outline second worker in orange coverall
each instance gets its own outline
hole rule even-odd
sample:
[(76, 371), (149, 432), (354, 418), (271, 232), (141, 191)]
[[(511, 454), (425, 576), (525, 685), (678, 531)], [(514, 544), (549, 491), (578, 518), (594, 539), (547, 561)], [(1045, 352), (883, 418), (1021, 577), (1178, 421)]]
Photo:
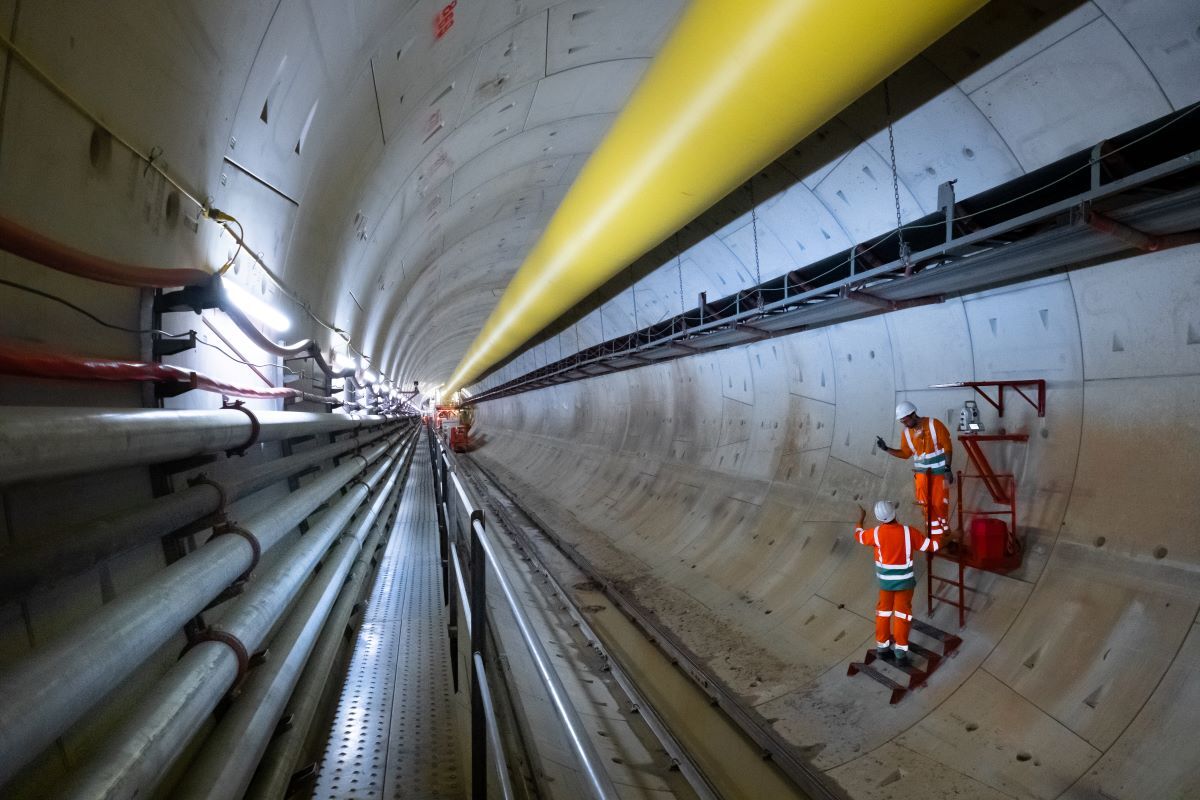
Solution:
[(874, 528), (863, 528), (866, 512), (860, 506), (860, 516), (853, 535), (859, 544), (874, 548), (876, 576), (879, 584), (879, 595), (876, 611), (876, 644), (881, 656), (894, 641), (894, 656), (897, 664), (904, 665), (908, 663), (908, 637), (912, 619), (912, 599), (916, 583), (914, 554), (918, 552), (935, 552), (940, 548), (937, 540), (927, 538), (916, 529), (895, 522), (896, 505), (889, 501), (882, 500), (875, 503), (874, 514), (881, 524)]
[(876, 446), (896, 458), (912, 458), (914, 474), (914, 491), (917, 502), (925, 508), (929, 521), (929, 535), (938, 536), (949, 530), (949, 487), (954, 481), (952, 466), (953, 447), (949, 431), (941, 421), (931, 417), (920, 417), (914, 404), (905, 400), (896, 406), (896, 418), (904, 427), (899, 448), (890, 448), (881, 437), (877, 437)]

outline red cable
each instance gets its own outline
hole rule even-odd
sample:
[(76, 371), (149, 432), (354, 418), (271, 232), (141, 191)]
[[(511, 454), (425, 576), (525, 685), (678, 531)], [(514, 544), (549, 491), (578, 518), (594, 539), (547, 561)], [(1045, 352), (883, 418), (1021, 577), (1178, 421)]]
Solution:
[[(187, 286), (203, 286), (211, 281), (215, 275), (204, 270), (190, 268), (160, 269), (125, 264), (89, 254), (62, 244), (0, 215), (0, 248), (23, 258), (66, 273), (109, 284), (140, 288), (167, 288)], [(278, 344), (262, 334), (242, 312), (230, 303), (222, 303), (222, 308), (256, 345), (267, 352), (286, 357), (311, 356), (324, 373), (333, 377), (346, 377), (354, 373), (351, 369), (333, 370), (310, 338), (291, 344)]]
[(44, 351), (35, 351), (9, 343), (0, 342), (0, 374), (54, 379), (151, 382), (189, 389), (198, 389), (237, 397), (270, 399), (291, 397), (306, 398), (306, 393), (287, 388), (275, 388), (259, 389), (242, 387), (220, 381), (203, 374), (164, 364), (108, 359)]
[(4, 217), (0, 217), (0, 248), (26, 259), (63, 272), (106, 283), (130, 287), (167, 288), (206, 284), (213, 276), (205, 270), (191, 268), (163, 269), (130, 265), (95, 256), (59, 243), (41, 234), (26, 228)]

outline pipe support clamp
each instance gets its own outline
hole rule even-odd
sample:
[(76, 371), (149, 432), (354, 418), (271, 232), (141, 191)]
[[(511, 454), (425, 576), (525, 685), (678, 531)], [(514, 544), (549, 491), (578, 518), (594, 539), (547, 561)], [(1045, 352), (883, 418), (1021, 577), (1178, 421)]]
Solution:
[(231, 403), (226, 400), (221, 408), (241, 411), (249, 417), (251, 424), (250, 434), (246, 442), (239, 446), (226, 451), (226, 457), (243, 456), (250, 447), (257, 443), (261, 432), (261, 425), (256, 415), (246, 407), (243, 401), (239, 400)]
[(228, 503), (228, 494), (223, 484), (210, 478), (205, 473), (201, 473), (187, 480), (188, 487), (196, 487), (202, 485), (208, 485), (214, 488), (218, 494), (218, 504), (216, 509), (211, 513), (224, 520), (224, 517)]
[(252, 551), (252, 560), (248, 567), (235, 583), (244, 582), (258, 565), (261, 557), (261, 544), (255, 535), (248, 530), (236, 524), (225, 522), (215, 528), (216, 536), (230, 534), (242, 537), (250, 544)]
[(217, 642), (227, 645), (233, 652), (237, 660), (237, 675), (232, 686), (236, 687), (242, 680), (248, 671), (250, 664), (250, 657), (247, 649), (238, 637), (226, 631), (212, 628), (206, 628), (195, 636), (192, 642), (190, 642), (185, 652), (206, 641)]

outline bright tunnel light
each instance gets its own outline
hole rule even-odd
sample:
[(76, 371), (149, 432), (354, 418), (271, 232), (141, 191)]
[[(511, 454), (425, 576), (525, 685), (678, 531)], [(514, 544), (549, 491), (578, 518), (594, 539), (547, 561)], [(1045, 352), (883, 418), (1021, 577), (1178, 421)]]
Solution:
[(224, 294), (237, 308), (257, 322), (277, 332), (286, 332), (290, 327), (290, 320), (281, 312), (240, 286), (226, 279), (222, 279), (221, 284)]

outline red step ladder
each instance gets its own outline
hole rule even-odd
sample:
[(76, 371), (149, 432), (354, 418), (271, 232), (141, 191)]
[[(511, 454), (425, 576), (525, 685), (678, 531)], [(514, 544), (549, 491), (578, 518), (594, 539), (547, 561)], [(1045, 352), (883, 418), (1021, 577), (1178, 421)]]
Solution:
[[(896, 664), (894, 652), (889, 648), (882, 651), (872, 648), (866, 652), (862, 661), (849, 663), (847, 676), (852, 677), (858, 674), (864, 674), (891, 691), (889, 703), (896, 704), (910, 691), (925, 685), (928, 678), (934, 673), (944, 660), (950, 657), (962, 643), (961, 638), (914, 617), (911, 630), (931, 638), (941, 645), (942, 653), (929, 649), (910, 639), (909, 646), (910, 658), (922, 658), (925, 665), (920, 667), (913, 661), (905, 665)], [(908, 686), (902, 685), (879, 669), (876, 660), (885, 662), (908, 676)]]
[[(964, 627), (967, 610), (966, 592), (973, 590), (965, 585), (965, 567), (994, 572), (1007, 572), (1019, 567), (1022, 560), (1021, 544), (1017, 536), (1018, 498), (1016, 477), (1011, 473), (996, 473), (980, 444), (987, 442), (1028, 442), (1029, 434), (1010, 434), (1001, 429), (999, 433), (961, 433), (958, 438), (968, 456), (968, 471), (957, 471), (957, 522), (960, 533), (966, 530), (965, 520), (978, 517), (997, 517), (1007, 520), (1008, 540), (1004, 558), (985, 559), (974, 553), (963, 543), (952, 553), (948, 548), (927, 554), (927, 612), (932, 614), (935, 596), (934, 591), (935, 581), (950, 588), (950, 594), (937, 598), (959, 610), (959, 626)], [(974, 381), (934, 385), (929, 388), (971, 388), (998, 411), (998, 417), (1003, 418), (1005, 407), (1005, 389), (1011, 389), (1037, 410), (1038, 417), (1045, 417), (1046, 383), (1041, 379), (1034, 380)], [(964, 484), (968, 481), (981, 481), (993, 503), (990, 507), (964, 508)], [(934, 574), (935, 557), (951, 562), (956, 568), (951, 577)], [(984, 390), (995, 387), (997, 394), (995, 399)]]

